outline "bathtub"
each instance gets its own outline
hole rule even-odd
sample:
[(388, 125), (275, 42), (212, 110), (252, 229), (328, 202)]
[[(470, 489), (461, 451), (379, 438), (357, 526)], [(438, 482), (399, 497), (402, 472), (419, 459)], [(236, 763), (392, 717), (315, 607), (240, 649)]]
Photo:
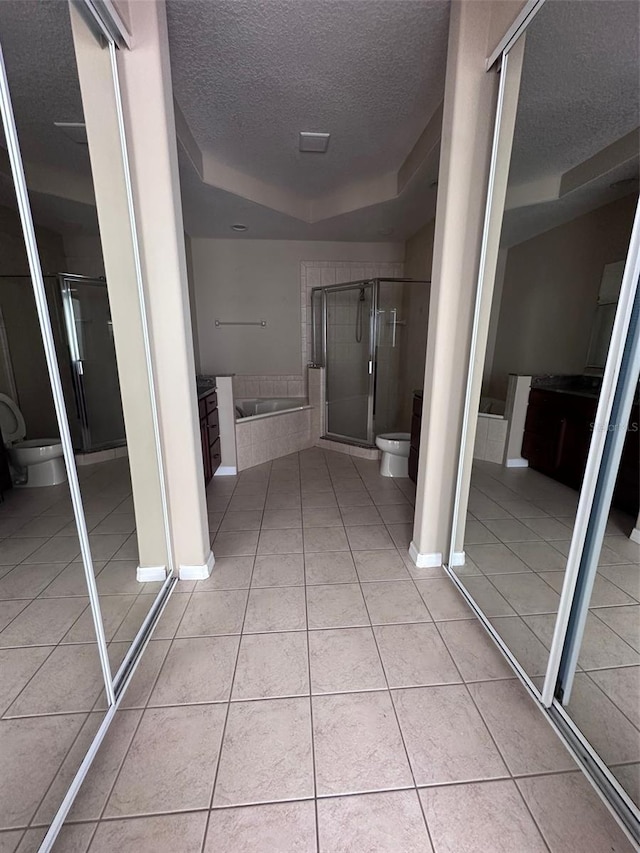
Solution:
[(235, 406), (236, 420), (243, 419), (248, 419), (265, 416), (287, 411), (293, 411), (305, 408), (308, 404), (306, 398), (241, 398), (235, 400)]

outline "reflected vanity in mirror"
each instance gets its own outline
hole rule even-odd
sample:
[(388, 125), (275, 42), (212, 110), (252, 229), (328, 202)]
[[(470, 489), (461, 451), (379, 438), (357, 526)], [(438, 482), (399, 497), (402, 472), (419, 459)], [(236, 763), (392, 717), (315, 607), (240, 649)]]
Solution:
[[(594, 762), (610, 768), (631, 811), (640, 800), (640, 548), (637, 366), (635, 370), (635, 398), (625, 416), (620, 461), (608, 475), (612, 493), (590, 585), (566, 583), (569, 554), (586, 579), (585, 531), (591, 505), (583, 493), (597, 486), (596, 446), (591, 473), (587, 467), (593, 436), (606, 427), (608, 401), (614, 399), (614, 357), (622, 359), (624, 339), (615, 340), (614, 319), (622, 330), (625, 312), (631, 313), (635, 286), (631, 269), (638, 253), (632, 234), (638, 201), (639, 100), (638, 87), (638, 4), (615, 1), (607, 4), (546, 2), (502, 61), (502, 97), (498, 106), (493, 191), (505, 196), (499, 210), (490, 193), (485, 231), (486, 246), (496, 234), (495, 270), (480, 285), (488, 295), (477, 310), (487, 337), (472, 355), (467, 401), (470, 430), (458, 480), (459, 511), (448, 565), (530, 687), (541, 694), (545, 677), (550, 671), (549, 698), (568, 716), (595, 755)], [(557, 685), (550, 656), (555, 637), (567, 628), (558, 614), (572, 605), (589, 609), (577, 659), (578, 674), (568, 676), (567, 653), (563, 655)], [(580, 619), (571, 617), (566, 636), (567, 647)]]

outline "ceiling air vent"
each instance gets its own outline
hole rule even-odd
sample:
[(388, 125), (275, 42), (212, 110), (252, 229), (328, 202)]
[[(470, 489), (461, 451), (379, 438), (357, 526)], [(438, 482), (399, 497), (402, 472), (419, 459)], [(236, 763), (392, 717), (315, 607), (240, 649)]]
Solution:
[(316, 153), (326, 153), (328, 146), (330, 137), (330, 133), (300, 132), (299, 137), (299, 149), (301, 152)]

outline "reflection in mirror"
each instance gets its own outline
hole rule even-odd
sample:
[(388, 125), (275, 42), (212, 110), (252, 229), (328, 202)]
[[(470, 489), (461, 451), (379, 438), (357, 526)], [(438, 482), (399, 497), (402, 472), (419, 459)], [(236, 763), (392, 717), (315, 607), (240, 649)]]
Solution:
[[(0, 424), (3, 439), (0, 448), (0, 829), (17, 831), (51, 822), (104, 716), (107, 705), (95, 629), (62, 452), (4, 136), (0, 140)], [(4, 2), (0, 4), (0, 35), (29, 194), (65, 400), (74, 447), (111, 672), (115, 676), (163, 583), (139, 583), (136, 574), (140, 561), (118, 365), (123, 363), (123, 332), (118, 327), (113, 289), (105, 274), (73, 38), (69, 3)], [(147, 471), (138, 467), (137, 482), (145, 497), (147, 514), (162, 517), (155, 465)], [(140, 383), (130, 415), (148, 435), (153, 435), (147, 387)], [(87, 30), (86, 40), (96, 55), (95, 67), (104, 70), (104, 90), (114, 93), (108, 53)], [(111, 181), (125, 184), (114, 134)], [(98, 817), (102, 804), (84, 802), (81, 796), (76, 817)], [(152, 565), (168, 566), (163, 536)]]
[[(546, 2), (527, 29), (497, 267), (493, 295), (476, 435), (464, 543), (457, 541), (454, 551), (465, 551), (466, 562), (453, 569), (533, 683), (540, 687), (547, 666), (610, 337), (638, 195), (638, 105), (639, 5), (613, 0), (607, 4)], [(596, 670), (639, 664), (637, 608), (640, 599), (637, 547), (629, 538), (638, 518), (638, 433), (630, 430), (616, 486), (584, 646), (594, 654), (580, 664)], [(585, 704), (592, 726), (609, 727), (611, 718), (604, 710), (613, 682), (609, 676), (582, 676), (602, 702)], [(638, 731), (628, 737), (620, 730), (614, 759), (620, 764), (638, 760)], [(637, 670), (628, 674), (635, 684), (632, 702), (639, 708)]]

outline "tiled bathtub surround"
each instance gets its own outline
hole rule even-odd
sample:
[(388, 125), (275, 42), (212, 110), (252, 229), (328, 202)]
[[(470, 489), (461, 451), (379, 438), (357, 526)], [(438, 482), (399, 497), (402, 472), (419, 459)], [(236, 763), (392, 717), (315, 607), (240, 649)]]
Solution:
[(305, 380), (304, 373), (288, 375), (246, 375), (234, 374), (233, 379), (234, 399), (257, 397), (302, 397), (306, 395)]
[(313, 444), (311, 433), (311, 422), (312, 408), (285, 412), (281, 412), (249, 419), (236, 419), (236, 439), (238, 471), (308, 448)]
[(603, 853), (632, 853), (630, 845), (440, 568), (417, 572), (405, 555), (411, 524), (413, 483), (380, 478), (376, 463), (313, 449), (213, 482), (207, 489), (216, 565), (208, 581), (178, 584), (189, 604), (167, 643), (152, 642), (158, 657), (137, 672), (129, 689), (131, 709), (118, 714), (109, 748), (101, 750), (57, 851), (106, 853), (116, 850), (161, 853), (372, 853)]
[(501, 464), (504, 456), (508, 430), (508, 422), (504, 417), (481, 413), (478, 416), (474, 449), (474, 459), (482, 460), (494, 463)]

